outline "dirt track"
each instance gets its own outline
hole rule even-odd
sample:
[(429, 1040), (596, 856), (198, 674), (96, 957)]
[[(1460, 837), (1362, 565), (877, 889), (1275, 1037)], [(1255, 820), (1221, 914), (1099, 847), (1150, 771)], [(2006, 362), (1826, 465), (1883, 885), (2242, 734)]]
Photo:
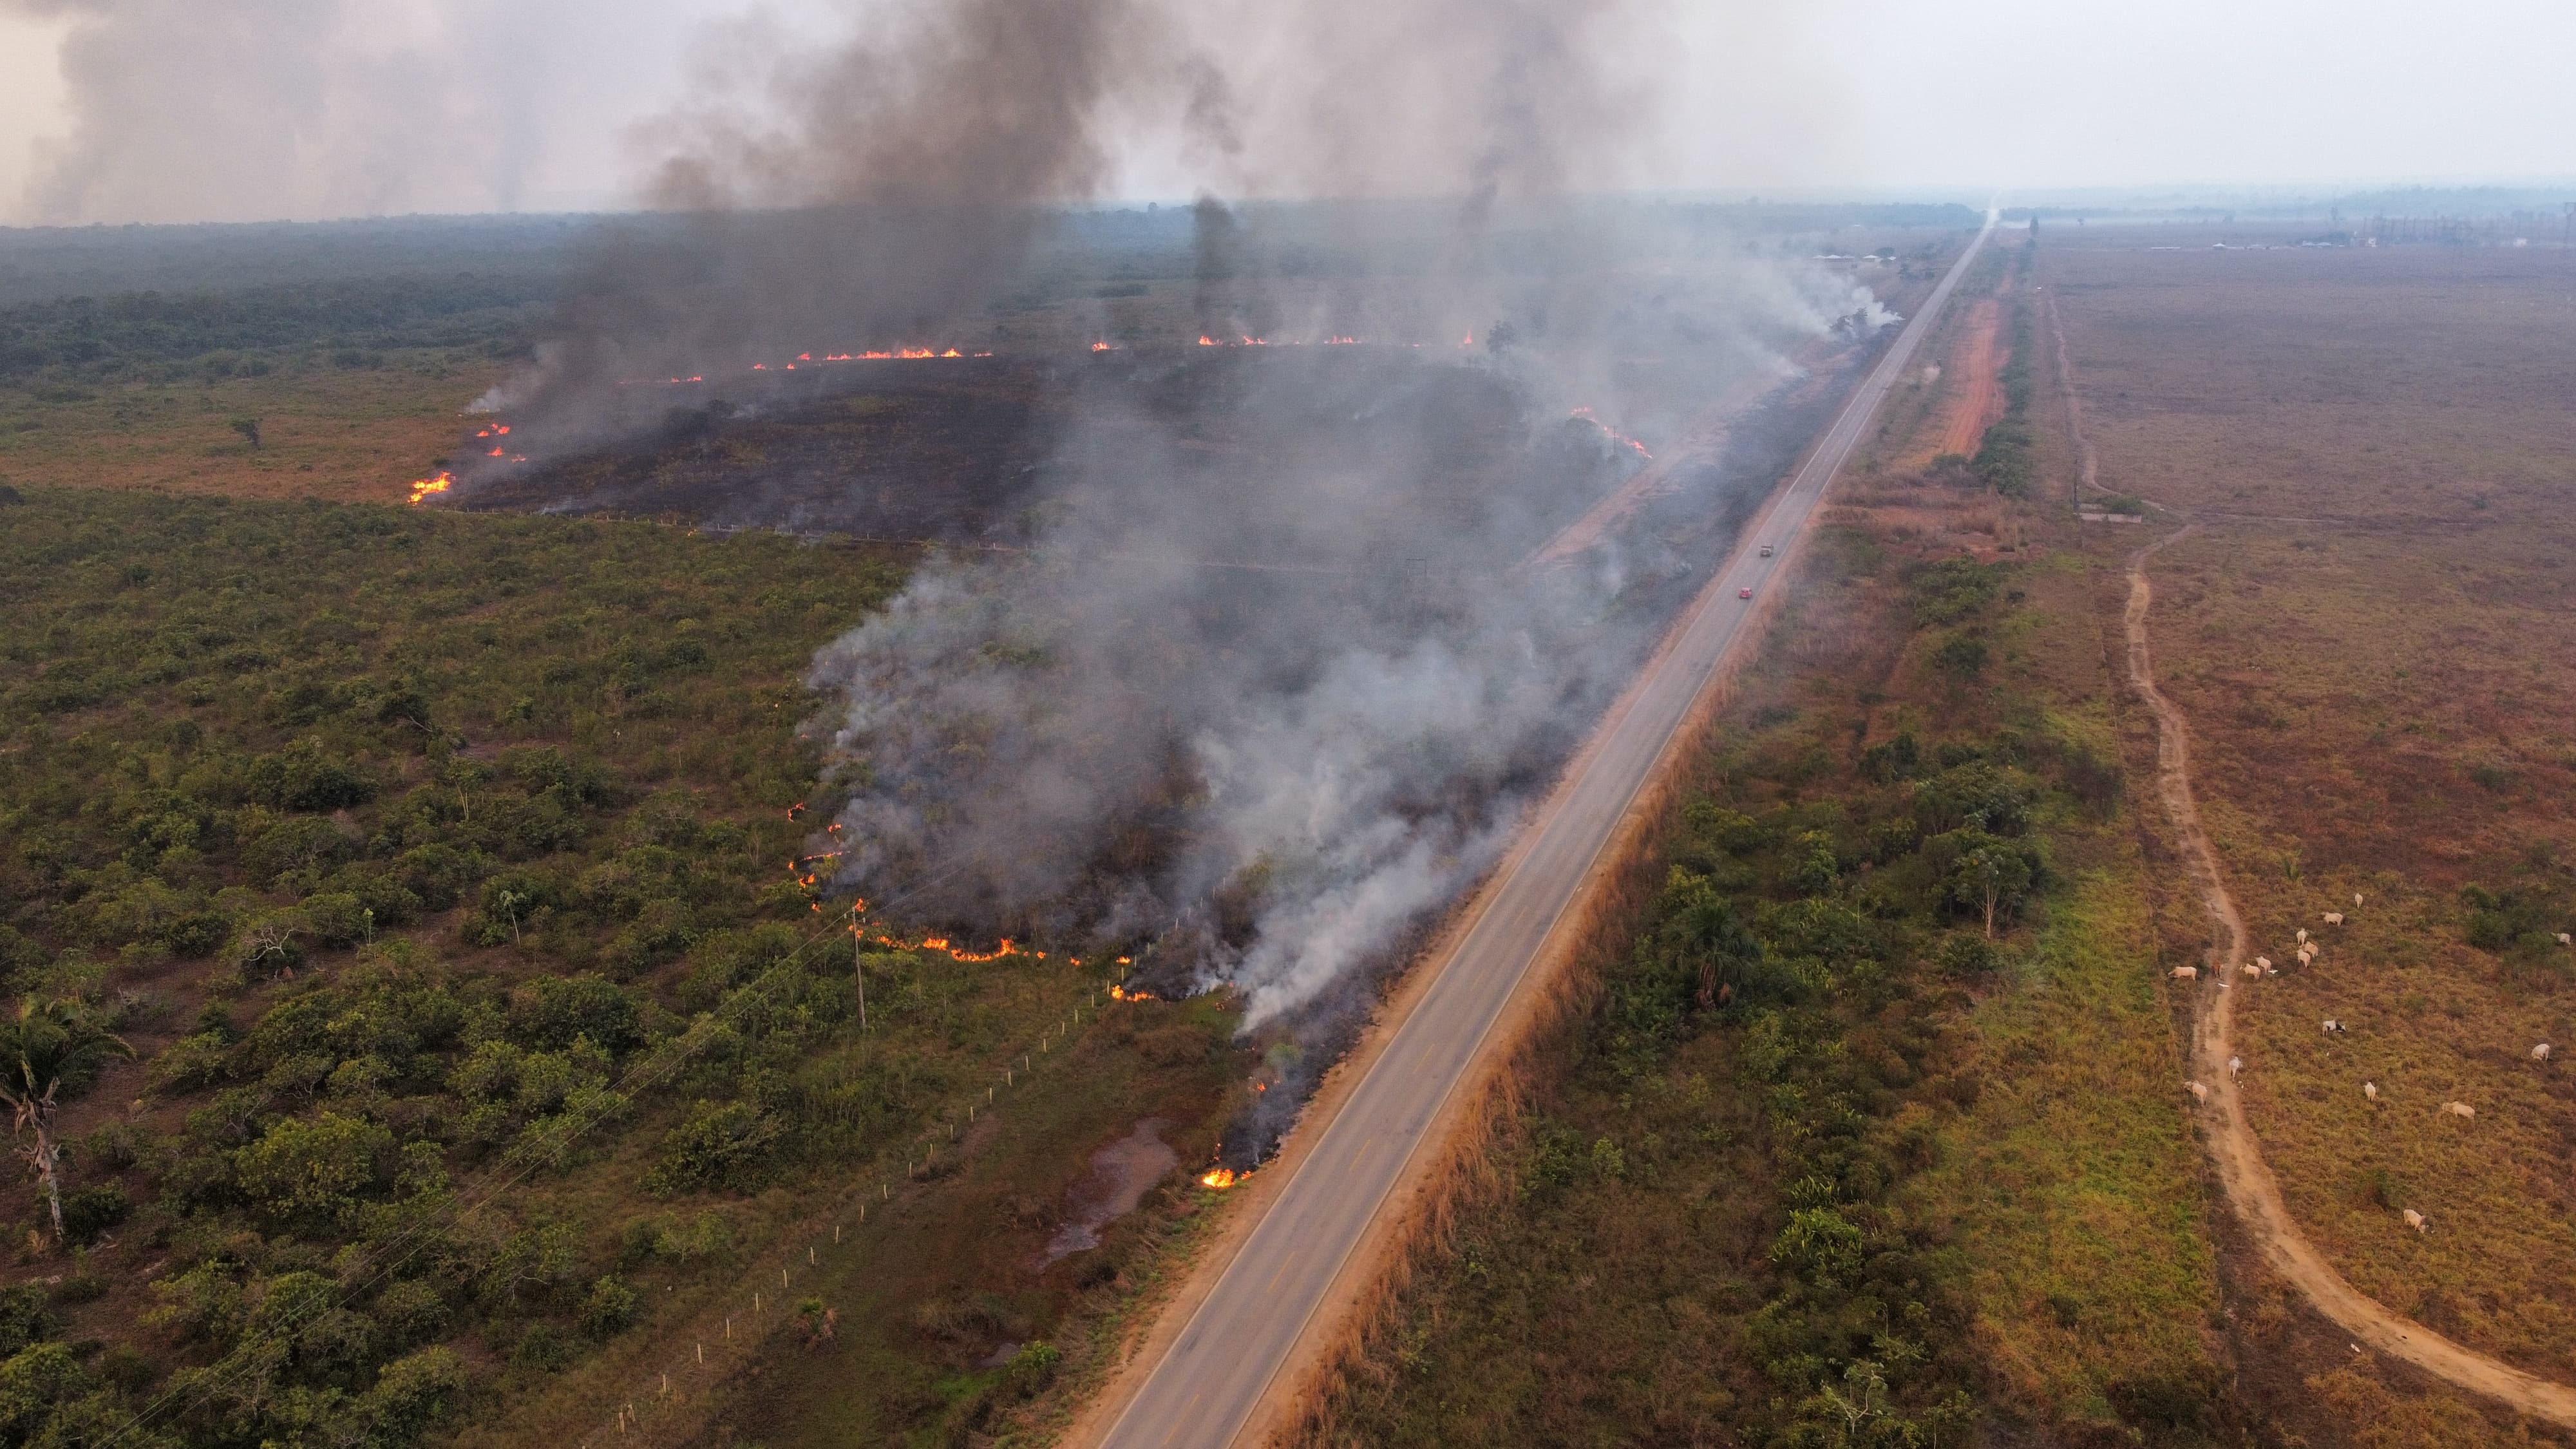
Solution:
[(2576, 1390), (2529, 1374), (2456, 1343), (2360, 1294), (2331, 1267), (2291, 1222), (2277, 1182), (2264, 1161), (2226, 1064), (2232, 1055), (2232, 1004), (2249, 943), (2242, 917), (2226, 888), (2218, 857), (2199, 816), (2190, 780), (2188, 724), (2154, 680), (2146, 628), (2153, 595), (2145, 567), (2153, 554), (2198, 530), (2191, 524), (2138, 550), (2128, 562), (2129, 594), (2125, 614), (2127, 669), (2132, 684), (2154, 713), (2158, 725), (2157, 786), (2188, 869), (2213, 922), (2212, 942), (2195, 993), (2191, 1071), (2208, 1090), (2205, 1141), (2228, 1199), (2268, 1264), (2361, 1346), (2400, 1359), (2444, 1380), (2493, 1398), (2521, 1412), (2562, 1425), (2576, 1426)]
[(1999, 377), (2000, 301), (1991, 297), (1980, 300), (1970, 312), (1963, 338), (1951, 357), (1949, 368), (1960, 379), (1938, 431), (1933, 454), (1974, 455), (1987, 428), (2003, 415)]

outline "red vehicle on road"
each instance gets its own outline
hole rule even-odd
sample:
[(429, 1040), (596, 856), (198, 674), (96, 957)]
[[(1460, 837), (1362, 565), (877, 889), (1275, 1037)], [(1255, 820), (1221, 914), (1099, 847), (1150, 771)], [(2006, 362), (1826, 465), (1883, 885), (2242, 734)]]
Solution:
[(1745, 599), (1749, 600), (1753, 595), (1753, 590), (1749, 587), (1739, 588), (1738, 599)]

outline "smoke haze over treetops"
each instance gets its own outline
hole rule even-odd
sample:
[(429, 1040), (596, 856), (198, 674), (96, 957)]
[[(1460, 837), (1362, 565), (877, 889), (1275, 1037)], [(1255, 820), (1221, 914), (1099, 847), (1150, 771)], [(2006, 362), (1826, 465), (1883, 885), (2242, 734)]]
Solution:
[[(1720, 536), (1717, 480), (1568, 569), (1522, 569), (1522, 557), (1632, 465), (1576, 407), (1632, 428), (1620, 359), (1645, 355), (1706, 373), (1707, 392), (1868, 302), (1850, 284), (1744, 256), (1722, 238), (1641, 231), (1637, 214), (1582, 200), (1633, 180), (1637, 138), (1657, 122), (1668, 0), (1326, 0), (1296, 5), (1166, 0), (921, 0), (818, 8), (827, 30), (755, 18), (698, 32), (683, 103), (638, 131), (662, 217), (605, 228), (536, 360), (491, 396), (537, 464), (653, 433), (670, 398), (628, 379), (735, 372), (787, 342), (920, 343), (982, 327), (1064, 209), (1110, 194), (1123, 156), (1156, 148), (1212, 198), (1196, 212), (1199, 323), (1301, 341), (1361, 335), (1376, 347), (1230, 359), (1132, 360), (1075, 380), (1025, 554), (994, 565), (933, 564), (891, 609), (824, 651), (814, 679), (847, 701), (829, 724), (851, 792), (843, 880), (899, 917), (968, 930), (1161, 934), (1196, 980), (1244, 985), (1260, 1018), (1312, 1004), (1469, 880), (1624, 677)], [(387, 10), (343, 0), (0, 0), (19, 13), (67, 17), (77, 130), (42, 182), (64, 215), (122, 187), (203, 186), (226, 169), (151, 141), (157, 96), (200, 88), (206, 147), (314, 155), (327, 188), (418, 183), (404, 148), (442, 130), (476, 139), (439, 155), (503, 186), (552, 84), (520, 14), (494, 0), (428, 0)], [(1258, 198), (1333, 198), (1290, 215)]]
[[(1261, 217), (1207, 199), (1195, 213), (1201, 326), (1288, 342), (1363, 335), (1379, 348), (1116, 360), (1075, 379), (1032, 551), (1007, 563), (935, 563), (888, 609), (823, 652), (813, 682), (847, 701), (827, 723), (850, 796), (840, 876), (900, 921), (985, 933), (1159, 938), (1166, 972), (1246, 989), (1254, 1023), (1315, 1004), (1470, 880), (1634, 664), (1704, 560), (1647, 531), (1568, 569), (1525, 569), (1521, 558), (1634, 464), (1574, 404), (1616, 408), (1620, 351), (1680, 354), (1716, 384), (1866, 301), (1841, 284), (1711, 255), (1707, 240), (1648, 235), (1570, 194), (1618, 171), (1622, 138), (1653, 103), (1612, 55), (1647, 19), (1638, 7), (1441, 3), (1274, 8), (1228, 40), (1132, 0), (1075, 0), (1050, 6), (970, 3), (915, 11), (913, 29), (824, 58), (764, 63), (785, 127), (758, 131), (716, 111), (690, 117), (668, 184), (697, 200), (801, 207), (788, 224), (761, 212), (721, 252), (719, 288), (744, 300), (703, 316), (724, 329), (783, 305), (850, 309), (851, 326), (959, 327), (1012, 272), (1049, 203), (1079, 199), (1100, 182), (1103, 130), (1157, 109), (1230, 190), (1448, 196), (1448, 201), (1300, 214), (1338, 259), (1321, 281), (1286, 267)], [(1702, 490), (1684, 532), (1705, 544), (1725, 501)], [(570, 349), (550, 360), (552, 385), (603, 371)], [(596, 328), (591, 338), (671, 337), (667, 321)]]

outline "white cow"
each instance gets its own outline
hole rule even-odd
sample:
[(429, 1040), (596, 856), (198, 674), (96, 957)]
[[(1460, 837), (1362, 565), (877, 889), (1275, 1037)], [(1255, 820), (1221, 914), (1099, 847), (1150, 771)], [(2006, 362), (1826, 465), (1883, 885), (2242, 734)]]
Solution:
[(2323, 914), (2323, 923), (2331, 926), (2340, 926), (2344, 924), (2344, 915), (2339, 912), (2327, 912)]
[(2268, 957), (2258, 955), (2254, 960), (2254, 964), (2266, 973), (2272, 972), (2273, 967)]
[(2403, 1219), (2406, 1225), (2421, 1234), (2426, 1230), (2427, 1220), (2419, 1211), (2410, 1208), (2403, 1211)]
[(2308, 939), (2309, 933), (2306, 928), (2299, 928), (2296, 933), (2296, 939), (2298, 943), (2305, 944)]
[(2327, 1034), (2339, 1034), (2344, 1033), (2346, 1029), (2344, 1023), (2339, 1019), (2330, 1019), (2323, 1020), (2322, 1025), (2323, 1032)]
[(2250, 962), (2243, 965), (2241, 969), (2244, 976), (2249, 979), (2259, 979), (2262, 973), (2261, 968), (2255, 964)]
[(2203, 1084), (2197, 1081), (2188, 1081), (2185, 1086), (2197, 1103), (2205, 1104), (2208, 1099), (2208, 1088)]
[(2362, 1086), (2367, 1099), (2373, 1103), (2377, 1101), (2379, 1093), (2375, 1083), (2366, 1081)]
[(2227, 1063), (2232, 1077), (2241, 1076), (2243, 1065), (2241, 1057), (2232, 1056)]
[(2531, 1049), (2530, 1054), (2531, 1059), (2537, 1062), (2546, 1063), (2552, 1058), (2552, 1046), (2545, 1042), (2536, 1045)]
[(2186, 965), (2173, 968), (2170, 974), (2172, 979), (2179, 981), (2192, 981), (2197, 979), (2198, 972), (2196, 967)]
[(2353, 896), (2353, 904), (2355, 908), (2359, 908), (2363, 903), (2363, 895), (2356, 891)]
[(2576, 945), (2576, 935), (2566, 932), (2562, 932), (2557, 935), (2558, 944), (2565, 946)]
[(2457, 1116), (2463, 1119), (2473, 1119), (2476, 1114), (2474, 1108), (2462, 1102), (2452, 1101), (2444, 1103), (2441, 1109), (2444, 1113)]

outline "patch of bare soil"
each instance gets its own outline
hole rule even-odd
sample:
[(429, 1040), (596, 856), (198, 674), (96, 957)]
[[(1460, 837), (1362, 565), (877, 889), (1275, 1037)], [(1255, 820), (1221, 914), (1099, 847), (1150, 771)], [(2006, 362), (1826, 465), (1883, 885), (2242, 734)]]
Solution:
[(1916, 467), (1941, 454), (1974, 455), (1985, 430), (2003, 415), (2003, 402), (1999, 381), (2003, 350), (1999, 343), (2001, 312), (2000, 300), (1988, 297), (1977, 302), (1944, 371), (1961, 380), (1948, 399), (1933, 438), (1933, 449), (1915, 462)]
[(1164, 1120), (1150, 1117), (1138, 1122), (1130, 1135), (1112, 1142), (1093, 1154), (1087, 1176), (1069, 1193), (1067, 1217), (1047, 1243), (1043, 1262), (1050, 1264), (1075, 1253), (1099, 1247), (1102, 1228), (1131, 1212), (1179, 1163), (1178, 1153), (1161, 1139)]

